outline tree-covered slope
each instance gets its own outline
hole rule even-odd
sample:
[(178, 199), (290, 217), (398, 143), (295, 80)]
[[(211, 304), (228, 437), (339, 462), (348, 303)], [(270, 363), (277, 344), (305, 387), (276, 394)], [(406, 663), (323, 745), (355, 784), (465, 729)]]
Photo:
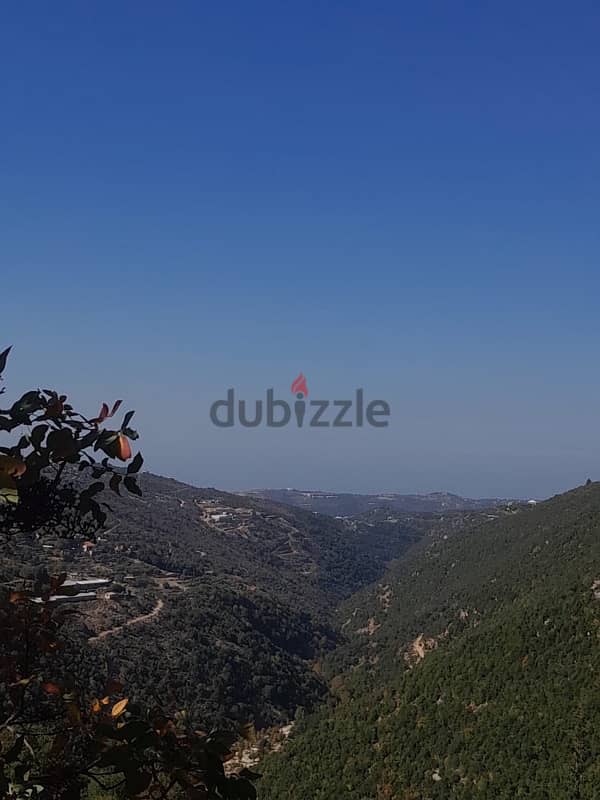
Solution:
[(69, 576), (109, 578), (107, 595), (85, 605), (73, 623), (83, 639), (91, 640), (90, 670), (118, 675), (134, 698), (149, 688), (178, 708), (186, 707), (202, 724), (253, 719), (259, 727), (280, 724), (292, 718), (298, 706), (312, 708), (326, 695), (326, 686), (312, 665), (339, 640), (333, 615), (339, 602), (383, 573), (385, 560), (397, 556), (427, 531), (429, 521), (415, 518), (381, 525), (370, 522), (348, 522), (279, 504), (186, 485), (170, 479), (148, 474), (140, 475), (141, 496), (111, 496), (107, 524), (92, 547), (83, 550), (84, 536), (73, 540), (18, 537), (4, 544), (0, 565), (0, 583), (24, 574), (68, 572)]
[(409, 558), (393, 566), (380, 583), (352, 598), (342, 610), (348, 641), (325, 665), (334, 699), (318, 713), (303, 719), (285, 750), (267, 763), (260, 796), (266, 800), (398, 798), (402, 800), (534, 798), (538, 800), (596, 800), (600, 790), (600, 484), (591, 484), (514, 515), (482, 522), (480, 518), (458, 533), (433, 532)]
[(287, 488), (289, 489), (263, 489), (247, 491), (245, 495), (287, 504), (309, 510), (334, 516), (354, 516), (377, 509), (385, 509), (390, 512), (401, 513), (436, 513), (454, 511), (479, 510), (504, 505), (509, 501), (495, 498), (481, 499), (464, 498), (454, 494), (445, 492), (435, 492), (423, 495), (394, 493), (364, 494), (341, 493), (312, 490), (306, 491)]

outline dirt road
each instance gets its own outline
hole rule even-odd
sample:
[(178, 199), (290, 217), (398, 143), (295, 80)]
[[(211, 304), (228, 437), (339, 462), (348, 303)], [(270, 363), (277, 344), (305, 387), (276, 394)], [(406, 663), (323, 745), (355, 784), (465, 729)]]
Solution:
[(119, 626), (103, 631), (97, 635), (89, 639), (88, 642), (92, 643), (119, 633), (127, 627), (147, 622), (156, 617), (160, 614), (164, 606), (164, 600), (159, 598), (153, 610), (143, 615), (140, 615), (130, 619), (125, 623)]

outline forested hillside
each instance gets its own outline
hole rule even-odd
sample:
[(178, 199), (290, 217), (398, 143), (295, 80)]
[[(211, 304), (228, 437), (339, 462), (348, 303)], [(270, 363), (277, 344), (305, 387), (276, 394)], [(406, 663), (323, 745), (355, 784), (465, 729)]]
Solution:
[(432, 531), (406, 559), (393, 565), (381, 581), (342, 604), (341, 623), (348, 640), (324, 664), (334, 698), (315, 715), (304, 718), (283, 753), (270, 758), (260, 790), (264, 800), (310, 800), (392, 798), (400, 800), (476, 799), (596, 800), (600, 781), (600, 484), (590, 484), (544, 503), (501, 518), (476, 519), (454, 535), (445, 530)]
[(383, 520), (342, 521), (274, 503), (190, 486), (146, 473), (139, 478), (142, 496), (111, 496), (107, 522), (96, 541), (18, 538), (6, 544), (0, 567), (4, 580), (23, 574), (68, 572), (70, 576), (107, 578), (110, 582), (97, 601), (86, 604), (73, 623), (73, 634), (90, 641), (89, 669), (117, 673), (133, 697), (151, 687), (176, 708), (187, 708), (201, 723), (253, 720), (258, 727), (280, 724), (294, 717), (297, 707), (311, 708), (327, 694), (325, 684), (312, 665), (340, 640), (333, 614), (340, 601), (382, 574), (386, 561), (401, 554), (429, 529), (429, 520), (416, 516), (389, 523)]
[(509, 501), (501, 499), (480, 499), (464, 498), (452, 493), (444, 492), (434, 492), (427, 494), (402, 494), (394, 492), (371, 494), (341, 493), (312, 490), (289, 489), (264, 489), (247, 491), (244, 495), (256, 497), (334, 516), (353, 516), (377, 509), (385, 509), (390, 512), (409, 513), (444, 513), (454, 511), (481, 510), (496, 506), (504, 506)]

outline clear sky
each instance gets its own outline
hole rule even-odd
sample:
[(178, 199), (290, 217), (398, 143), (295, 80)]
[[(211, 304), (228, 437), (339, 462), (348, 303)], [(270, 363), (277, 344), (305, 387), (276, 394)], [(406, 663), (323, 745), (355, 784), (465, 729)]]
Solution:
[[(6, 378), (9, 395), (33, 385), (55, 385), (92, 413), (101, 401), (122, 397), (136, 416), (149, 469), (198, 484), (232, 488), (290, 486), (345, 490), (452, 491), (475, 496), (545, 496), (600, 475), (599, 272), (600, 238), (600, 9), (596, 2), (229, 2), (105, 2), (5, 3), (0, 12), (0, 343), (16, 346)], [(216, 429), (209, 423), (208, 407), (230, 387), (250, 401), (271, 387), (284, 398), (299, 371), (306, 374), (311, 397), (346, 398), (358, 387), (392, 405), (391, 427), (331, 430)]]

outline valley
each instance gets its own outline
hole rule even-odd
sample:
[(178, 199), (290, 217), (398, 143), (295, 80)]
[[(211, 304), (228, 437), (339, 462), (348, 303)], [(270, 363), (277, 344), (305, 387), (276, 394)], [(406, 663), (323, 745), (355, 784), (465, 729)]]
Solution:
[[(150, 474), (140, 475), (141, 497), (112, 497), (110, 517), (96, 541), (17, 542), (2, 563), (3, 581), (22, 573), (24, 563), (32, 576), (64, 570), (87, 591), (81, 599), (82, 616), (71, 626), (71, 634), (90, 646), (86, 666), (92, 682), (101, 680), (104, 669), (124, 684), (133, 701), (149, 687), (171, 707), (187, 709), (193, 724), (247, 731), (233, 750), (229, 772), (245, 767), (265, 773), (259, 784), (259, 799), (328, 800), (341, 781), (343, 800), (433, 800), (487, 797), (512, 800), (518, 787), (527, 786), (533, 798), (556, 786), (553, 799), (576, 779), (582, 800), (592, 800), (596, 783), (599, 674), (600, 485), (591, 484), (540, 504), (497, 501), (489, 507), (402, 511), (385, 504), (338, 517), (269, 499), (196, 488)], [(555, 696), (557, 683), (570, 686), (568, 698), (548, 705), (544, 698)], [(566, 735), (556, 738), (551, 714)], [(540, 767), (527, 772), (533, 752)]]
[[(252, 720), (258, 728), (283, 726), (293, 719), (298, 707), (310, 710), (327, 695), (327, 686), (314, 665), (341, 640), (335, 613), (340, 602), (382, 574), (388, 561), (414, 545), (431, 523), (424, 517), (339, 520), (282, 504), (190, 486), (148, 474), (140, 475), (141, 496), (111, 497), (109, 519), (95, 541), (69, 540), (20, 541), (1, 565), (4, 581), (25, 573), (31, 576), (67, 572), (72, 577), (105, 581), (97, 592), (68, 599), (80, 604), (82, 618), (73, 624), (74, 634), (92, 646), (96, 659), (109, 664), (134, 697), (149, 684), (168, 695), (175, 705), (190, 708), (200, 724), (238, 724)], [(165, 664), (176, 665), (177, 675), (163, 669)]]
[(405, 558), (392, 564), (382, 579), (342, 602), (337, 615), (346, 640), (324, 658), (323, 669), (332, 695), (327, 703), (301, 721), (283, 752), (263, 764), (262, 798), (323, 799), (338, 795), (351, 800), (390, 798), (409, 800), (480, 798), (508, 800), (518, 797), (595, 800), (600, 782), (600, 608), (596, 589), (600, 567), (600, 483), (590, 484), (516, 513), (469, 521), (452, 535), (442, 529), (429, 531)]

